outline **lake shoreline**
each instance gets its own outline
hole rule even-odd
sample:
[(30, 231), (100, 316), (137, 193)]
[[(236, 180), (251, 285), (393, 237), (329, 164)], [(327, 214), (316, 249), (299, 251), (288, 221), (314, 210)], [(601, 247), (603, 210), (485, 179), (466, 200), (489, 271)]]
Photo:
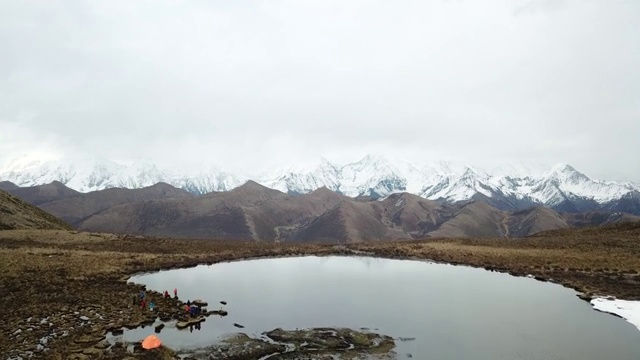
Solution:
[[(86, 359), (109, 355), (104, 343), (105, 334), (114, 329), (152, 323), (158, 314), (145, 311), (133, 305), (132, 297), (145, 287), (138, 284), (128, 284), (127, 279), (136, 274), (234, 261), (280, 257), (305, 256), (367, 256), (391, 259), (428, 261), (481, 268), (508, 273), (514, 276), (531, 276), (542, 281), (551, 281), (584, 294), (583, 300), (609, 295), (628, 300), (640, 300), (640, 227), (627, 225), (608, 229), (582, 230), (547, 234), (543, 236), (516, 240), (486, 239), (442, 239), (418, 241), (338, 245), (316, 244), (274, 244), (268, 243), (144, 238), (140, 237), (58, 231), (0, 231), (0, 258), (3, 264), (1, 279), (5, 296), (2, 300), (2, 322), (0, 329), (5, 335), (0, 342), (0, 353), (10, 356), (29, 354), (44, 358)], [(160, 293), (148, 291), (147, 295), (167, 318), (182, 312), (177, 301), (164, 299)]]

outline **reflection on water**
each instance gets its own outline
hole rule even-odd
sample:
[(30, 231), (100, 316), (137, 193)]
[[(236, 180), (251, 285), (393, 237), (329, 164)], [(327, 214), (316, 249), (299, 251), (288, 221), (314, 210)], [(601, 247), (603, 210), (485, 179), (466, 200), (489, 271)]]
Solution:
[[(161, 291), (177, 287), (182, 300), (202, 298), (210, 303), (209, 309), (215, 309), (221, 300), (228, 301), (229, 316), (223, 318), (212, 316), (197, 329), (175, 330), (170, 323), (159, 335), (167, 345), (176, 348), (190, 348), (206, 346), (231, 333), (242, 332), (255, 335), (280, 327), (286, 329), (317, 327), (347, 327), (355, 329), (367, 328), (397, 338), (399, 357), (446, 359), (640, 359), (640, 332), (621, 319), (594, 311), (589, 304), (576, 298), (574, 291), (556, 285), (473, 268), (415, 261), (352, 257), (300, 257), (243, 261), (167, 271), (133, 277), (132, 281), (145, 284), (152, 290)], [(153, 333), (153, 326), (124, 333), (125, 339), (135, 341)], [(233, 327), (234, 323), (245, 325), (244, 330)]]

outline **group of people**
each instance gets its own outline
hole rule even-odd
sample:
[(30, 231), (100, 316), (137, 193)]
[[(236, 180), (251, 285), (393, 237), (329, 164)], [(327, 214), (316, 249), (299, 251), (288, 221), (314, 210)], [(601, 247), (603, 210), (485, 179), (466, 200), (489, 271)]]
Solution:
[[(165, 298), (170, 298), (170, 296), (167, 290), (165, 290), (164, 295)], [(174, 288), (173, 293), (174, 291), (174, 298), (177, 298), (178, 296), (177, 292), (177, 288)]]
[[(201, 315), (203, 310), (202, 308), (189, 300), (188, 299), (184, 306), (185, 311), (192, 317), (197, 317)], [(139, 305), (144, 311), (147, 307), (147, 298), (144, 290), (138, 294), (133, 296), (133, 305)], [(201, 327), (200, 323), (189, 325), (190, 332), (194, 332), (193, 331), (194, 326), (199, 331)], [(154, 301), (148, 301), (149, 310), (153, 311), (155, 307)], [(170, 298), (169, 292), (166, 289), (163, 294), (164, 299)], [(176, 300), (178, 295), (177, 288), (173, 290)]]
[[(133, 305), (139, 304), (142, 309), (146, 309), (147, 305), (147, 302), (145, 296), (145, 291), (141, 291), (137, 296), (135, 294), (133, 297)], [(153, 311), (155, 306), (154, 302), (150, 301), (148, 305), (149, 305), (149, 310)], [(164, 295), (165, 298), (170, 298), (170, 296), (167, 290), (165, 290)], [(174, 297), (177, 298), (178, 294), (177, 288), (174, 288)]]
[[(141, 291), (138, 295), (138, 296), (133, 295), (133, 304), (135, 307), (136, 303), (140, 303), (139, 304), (143, 310), (146, 309), (147, 303), (145, 296), (145, 292)], [(155, 305), (153, 301), (149, 301), (149, 309), (152, 310), (154, 309)]]
[[(188, 299), (184, 307), (185, 311), (192, 317), (196, 317), (202, 314), (202, 308), (189, 300)], [(141, 291), (137, 296), (135, 294), (133, 297), (133, 305), (139, 304), (144, 311), (147, 307), (147, 300), (145, 295), (145, 291)], [(149, 310), (153, 311), (155, 307), (154, 301), (149, 301)], [(169, 293), (166, 289), (163, 294), (164, 298), (171, 298)], [(177, 287), (174, 290), (174, 297), (177, 298)]]
[(200, 315), (202, 311), (201, 307), (195, 304), (192, 304), (189, 299), (184, 306), (186, 312), (187, 312), (191, 315), (189, 316), (195, 317)]

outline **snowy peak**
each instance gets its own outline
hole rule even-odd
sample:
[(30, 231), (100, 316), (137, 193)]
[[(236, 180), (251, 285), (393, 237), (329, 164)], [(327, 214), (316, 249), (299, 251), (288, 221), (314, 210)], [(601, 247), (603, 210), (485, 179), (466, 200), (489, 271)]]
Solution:
[(164, 182), (176, 187), (181, 188), (193, 193), (200, 194), (212, 191), (223, 191), (230, 190), (244, 183), (248, 179), (218, 171), (189, 173), (164, 169), (149, 161), (143, 161), (127, 166), (102, 158), (76, 158), (37, 163), (31, 162), (22, 169), (17, 169), (14, 162), (0, 169), (0, 178), (9, 180), (21, 186), (33, 186), (58, 181), (73, 189), (83, 192), (87, 192), (111, 188), (141, 188)]
[(253, 177), (227, 172), (216, 167), (200, 164), (190, 167), (164, 168), (148, 160), (140, 161), (127, 166), (102, 158), (73, 158), (49, 161), (42, 161), (32, 158), (22, 158), (8, 163), (0, 167), (0, 181), (6, 180), (21, 186), (32, 186), (59, 181), (70, 188), (83, 192), (115, 187), (140, 188), (163, 182), (196, 194), (233, 190), (251, 180), (263, 186), (289, 194), (305, 194), (323, 188), (352, 197), (365, 196), (376, 198), (385, 198), (396, 193), (406, 192), (432, 200), (451, 202), (465, 201), (471, 199), (489, 199), (491, 204), (506, 209), (515, 209), (533, 205), (541, 205), (564, 208), (570, 202), (568, 209), (573, 210), (596, 204), (609, 204), (624, 198), (626, 202), (640, 200), (640, 187), (630, 182), (621, 182), (593, 180), (570, 165), (562, 163), (545, 169), (539, 166), (507, 165), (488, 171), (467, 165), (443, 161), (412, 162), (401, 160), (393, 160), (384, 156), (368, 155), (356, 162), (340, 165), (323, 158), (314, 163), (298, 163), (259, 177)]
[(324, 159), (318, 164), (313, 164), (295, 165), (289, 168), (285, 171), (277, 171), (275, 177), (267, 176), (260, 181), (268, 187), (287, 193), (299, 194), (308, 193), (325, 186), (333, 191), (338, 191), (339, 187), (339, 182), (340, 172), (339, 167)]
[(570, 183), (575, 185), (580, 183), (585, 182), (591, 181), (587, 176), (579, 172), (574, 168), (567, 164), (561, 163), (553, 166), (551, 170), (547, 176), (549, 179), (558, 181), (560, 183)]
[[(555, 188), (556, 192), (561, 192), (567, 199), (576, 198), (582, 198), (600, 203), (614, 200), (620, 198), (626, 194), (637, 189), (637, 187), (627, 183), (600, 181), (591, 179), (568, 164), (561, 163), (553, 166), (542, 182), (543, 186), (549, 189)], [(543, 199), (545, 203), (550, 202), (550, 199)]]
[(84, 192), (119, 186), (116, 182), (110, 181), (115, 175), (125, 170), (125, 167), (105, 159), (97, 158), (90, 159), (86, 158), (82, 158), (69, 162), (60, 160), (40, 163), (34, 162), (30, 162), (25, 168), (19, 169), (15, 167), (15, 163), (10, 165), (1, 172), (3, 178), (12, 179), (11, 181), (21, 186), (32, 186), (44, 184), (55, 181), (59, 181), (69, 187), (79, 191)]
[(345, 195), (353, 197), (363, 195), (377, 197), (384, 197), (396, 192), (401, 192), (406, 190), (407, 184), (407, 179), (400, 170), (398, 165), (405, 165), (400, 162), (394, 163), (384, 157), (367, 155), (366, 157), (357, 162), (343, 166), (340, 170), (340, 186), (339, 191)]
[(461, 171), (453, 171), (449, 166), (448, 173), (438, 175), (439, 178), (429, 183), (434, 185), (426, 186), (420, 195), (428, 199), (435, 200), (458, 201), (462, 201), (470, 199), (476, 194), (480, 193), (487, 196), (491, 195), (487, 185), (484, 184), (486, 176), (477, 172), (475, 169), (467, 166)]

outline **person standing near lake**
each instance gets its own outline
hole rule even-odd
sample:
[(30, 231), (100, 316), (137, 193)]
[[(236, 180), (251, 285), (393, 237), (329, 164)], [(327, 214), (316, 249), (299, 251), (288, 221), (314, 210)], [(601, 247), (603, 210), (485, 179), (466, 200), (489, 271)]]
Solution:
[(178, 296), (177, 288), (174, 288), (174, 298), (177, 298)]

